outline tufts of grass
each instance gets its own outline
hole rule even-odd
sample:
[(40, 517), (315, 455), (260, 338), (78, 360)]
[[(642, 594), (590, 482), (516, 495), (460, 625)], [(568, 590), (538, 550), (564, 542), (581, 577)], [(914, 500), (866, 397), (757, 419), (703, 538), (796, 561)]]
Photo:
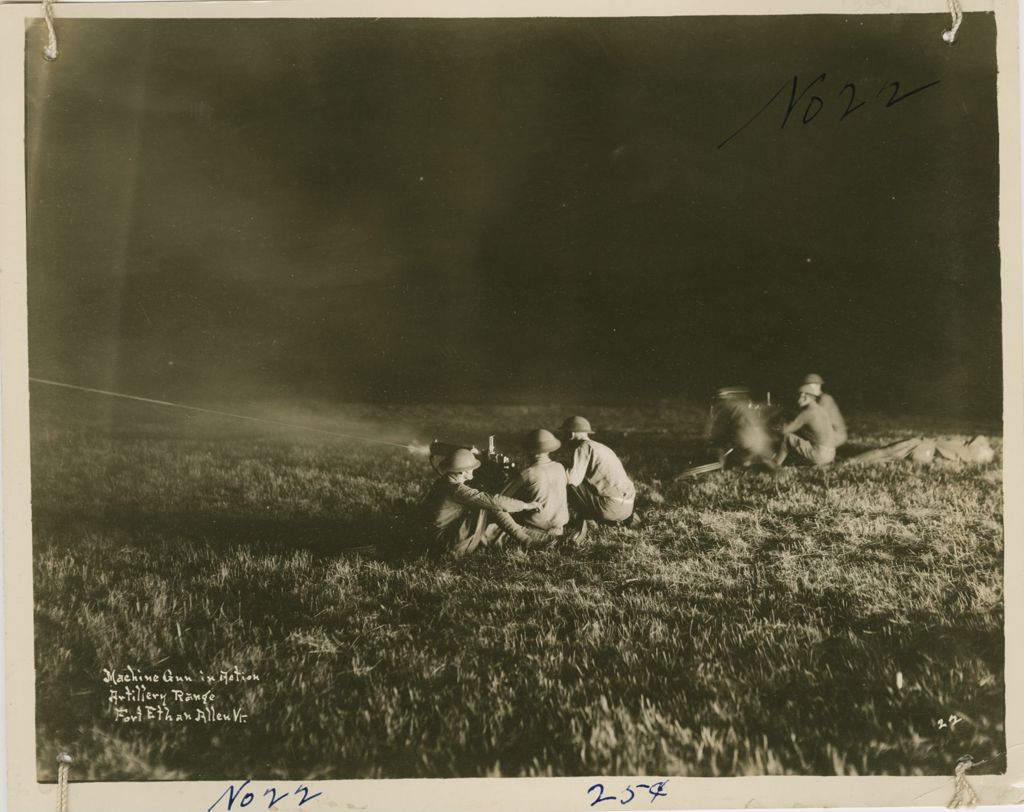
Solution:
[[(377, 777), (620, 774), (698, 775), (805, 774), (946, 774), (959, 754), (1004, 751), (1001, 473), (997, 463), (979, 468), (891, 466), (785, 470), (778, 475), (726, 471), (681, 484), (672, 478), (700, 454), (700, 410), (594, 409), (588, 413), (636, 479), (646, 520), (640, 530), (603, 527), (575, 549), (532, 552), (489, 551), (464, 561), (432, 562), (410, 555), (379, 560), (345, 554), (346, 548), (375, 543), (388, 550), (409, 544), (409, 516), (431, 476), (424, 461), (398, 448), (332, 441), (145, 412), (82, 412), (35, 400), (32, 426), (38, 750), (39, 777), (53, 779), (53, 753), (71, 747), (81, 777), (106, 780)], [(246, 725), (117, 724), (110, 713), (101, 669), (130, 665), (149, 670), (208, 671), (233, 666), (260, 674), (261, 682), (225, 692), (250, 715)], [(317, 411), (325, 426), (402, 426), (410, 439), (477, 440), (502, 425), (504, 442), (577, 409), (419, 407), (350, 410), (343, 422)], [(894, 428), (914, 421), (854, 422), (853, 444), (867, 446), (899, 439)]]

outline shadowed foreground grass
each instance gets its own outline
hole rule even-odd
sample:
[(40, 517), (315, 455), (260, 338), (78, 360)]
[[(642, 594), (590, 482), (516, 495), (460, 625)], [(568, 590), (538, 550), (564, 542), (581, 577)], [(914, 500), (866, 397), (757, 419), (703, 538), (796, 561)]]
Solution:
[[(1001, 470), (999, 462), (981, 468), (888, 466), (784, 471), (779, 475), (724, 472), (682, 485), (671, 477), (700, 457), (701, 410), (592, 408), (589, 414), (637, 480), (647, 520), (640, 530), (602, 528), (574, 551), (490, 552), (461, 562), (379, 561), (341, 553), (347, 547), (377, 542), (390, 549), (405, 539), (408, 514), (432, 476), (423, 460), (398, 448), (333, 441), (126, 406), (85, 409), (69, 398), (48, 395), (32, 400), (38, 751), (39, 777), (52, 780), (56, 751), (74, 750), (76, 777), (107, 780), (624, 774), (679, 775), (948, 773), (961, 752), (982, 758), (1004, 749)], [(149, 671), (236, 668), (260, 674), (260, 682), (227, 691), (250, 714), (247, 724), (122, 724), (113, 720), (101, 670), (130, 665)], [(359, 407), (346, 416), (309, 412), (303, 419), (368, 431), (372, 424), (389, 426), (388, 438), (481, 440), (498, 427), (510, 438), (538, 425), (554, 426), (567, 409)], [(875, 445), (913, 435), (890, 420), (877, 430), (853, 420), (852, 444)]]

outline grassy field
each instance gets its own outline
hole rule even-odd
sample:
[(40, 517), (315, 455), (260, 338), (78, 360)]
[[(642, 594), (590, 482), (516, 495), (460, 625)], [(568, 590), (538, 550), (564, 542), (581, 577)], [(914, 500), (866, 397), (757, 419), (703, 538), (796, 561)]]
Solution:
[[(660, 404), (642, 408), (591, 408), (585, 411), (636, 479), (646, 520), (640, 529), (601, 528), (576, 549), (525, 553), (490, 551), (468, 560), (437, 563), (398, 553), (408, 538), (409, 515), (432, 476), (424, 459), (399, 448), (336, 440), (76, 394), (33, 390), (32, 440), (39, 777), (52, 780), (55, 754), (66, 747), (76, 755), (75, 777), (105, 780), (559, 775), (948, 774), (962, 752), (982, 758), (1004, 750), (1001, 468), (899, 463), (873, 468), (788, 469), (778, 474), (723, 472), (690, 483), (674, 483), (673, 475), (701, 458), (702, 410)], [(262, 678), (236, 693), (249, 716), (247, 724), (122, 724), (113, 720), (101, 671), (130, 665), (157, 672), (239, 667)], [(442, 438), (480, 443), (495, 430), (506, 443), (534, 426), (553, 426), (574, 408), (405, 407), (285, 410), (266, 406), (247, 411), (406, 441)], [(996, 429), (853, 416), (850, 443), (869, 447), (920, 433)], [(344, 549), (374, 542), (390, 553), (386, 561), (344, 554)]]

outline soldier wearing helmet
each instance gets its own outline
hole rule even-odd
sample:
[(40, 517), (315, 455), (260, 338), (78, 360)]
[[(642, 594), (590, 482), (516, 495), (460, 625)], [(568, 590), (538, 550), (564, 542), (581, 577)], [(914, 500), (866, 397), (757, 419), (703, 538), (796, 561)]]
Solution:
[(783, 439), (775, 460), (776, 464), (781, 465), (792, 451), (803, 462), (819, 466), (831, 463), (835, 457), (835, 448), (832, 427), (827, 414), (817, 401), (813, 384), (804, 384), (798, 388), (798, 404), (801, 409), (797, 417), (782, 427)]
[(538, 510), (543, 506), (539, 503), (527, 502), (501, 495), (492, 495), (466, 485), (481, 462), (470, 449), (458, 448), (446, 456), (438, 467), (441, 475), (431, 488), (423, 503), (424, 518), (430, 536), (432, 551), (460, 556), (468, 554), (493, 541), (504, 531), (522, 543), (544, 543), (554, 540), (555, 536), (542, 532), (521, 527), (512, 518), (510, 513), (524, 513)]
[(633, 521), (635, 488), (617, 455), (607, 446), (590, 439), (593, 430), (588, 420), (579, 416), (571, 416), (562, 423), (561, 430), (568, 439), (572, 455), (572, 463), (568, 470), (569, 500), (574, 508), (584, 519), (617, 523)]
[(561, 463), (551, 460), (549, 455), (561, 447), (561, 443), (550, 431), (539, 429), (527, 435), (523, 441), (523, 449), (530, 459), (530, 464), (518, 472), (504, 492), (512, 496), (540, 504), (540, 509), (519, 519), (526, 526), (560, 535), (569, 520), (567, 501), (567, 477), (565, 469)]
[(844, 419), (836, 402), (830, 394), (823, 392), (823, 379), (819, 374), (811, 373), (804, 378), (804, 385), (811, 386), (819, 405), (825, 410), (833, 430), (834, 443), (836, 448), (843, 446), (847, 439), (847, 429)]
[(762, 463), (773, 466), (773, 445), (762, 413), (752, 405), (749, 391), (743, 387), (724, 387), (719, 389), (712, 407), (706, 432), (707, 440), (718, 452), (721, 459), (731, 452), (731, 461), (746, 466)]

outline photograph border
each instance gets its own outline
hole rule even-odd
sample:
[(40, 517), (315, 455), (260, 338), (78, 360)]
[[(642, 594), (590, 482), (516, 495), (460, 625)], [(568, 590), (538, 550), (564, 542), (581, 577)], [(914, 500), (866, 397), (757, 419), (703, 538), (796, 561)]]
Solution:
[[(25, 44), (25, 27), (42, 15), (39, 3), (0, 4), (0, 402), (2, 425), (2, 495), (8, 807), (19, 812), (56, 809), (56, 786), (36, 781), (35, 694), (28, 415), (25, 86), (25, 59), (42, 59), (43, 42)], [(964, 10), (996, 12), (1000, 181), (999, 214), (1002, 296), (1003, 401), (1005, 666), (1007, 769), (1004, 775), (978, 775), (969, 779), (983, 805), (1024, 803), (1024, 588), (1024, 446), (1024, 392), (1022, 388), (1020, 151), (1019, 10), (1011, 0), (987, 0)], [(540, 17), (922, 14), (947, 13), (943, 0), (770, 0), (703, 0), (681, 4), (665, 0), (579, 2), (574, 0), (479, 0), (383, 0), (351, 3), (326, 0), (230, 0), (226, 2), (89, 3), (78, 0), (56, 4), (58, 38), (62, 18)], [(953, 763), (948, 777), (796, 777), (672, 778), (670, 796), (649, 807), (663, 809), (732, 808), (945, 806), (953, 796)], [(630, 776), (556, 778), (316, 780), (322, 799), (313, 809), (524, 810), (589, 809), (590, 799), (585, 790), (598, 778), (628, 784)], [(76, 812), (179, 812), (206, 809), (228, 785), (225, 781), (75, 783), (72, 765), (71, 808)], [(55, 70), (74, 70), (74, 65), (57, 58)], [(276, 782), (254, 781), (257, 795)], [(966, 23), (958, 36), (971, 36)]]

